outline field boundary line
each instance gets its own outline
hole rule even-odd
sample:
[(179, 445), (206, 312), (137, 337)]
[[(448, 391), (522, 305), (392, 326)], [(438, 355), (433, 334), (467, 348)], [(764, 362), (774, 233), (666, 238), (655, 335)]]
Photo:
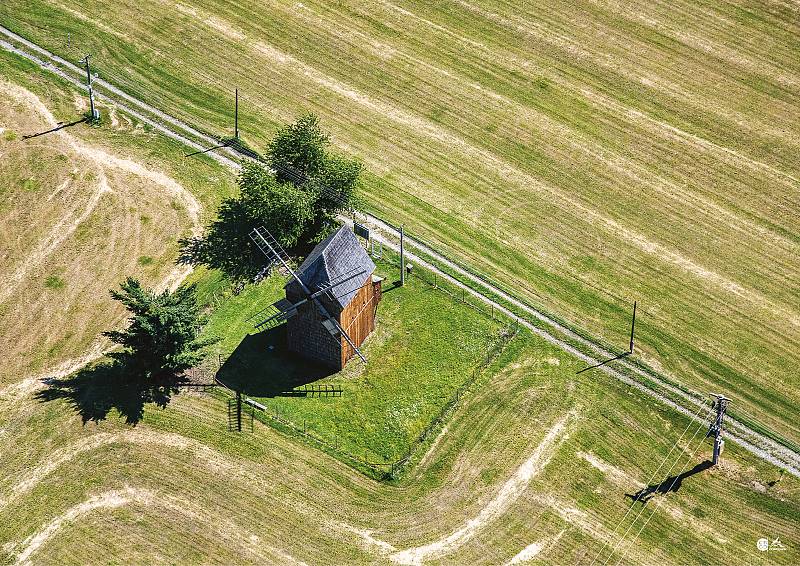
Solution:
[[(543, 311), (527, 304), (438, 252), (427, 244), (406, 234), (405, 241), (407, 245), (432, 258), (472, 283), (484, 288), (538, 321), (551, 327), (574, 342), (569, 342), (521, 317), (510, 309), (416, 254), (408, 251), (406, 255), (494, 309), (520, 321), (522, 325), (552, 344), (592, 365), (615, 355), (598, 344), (580, 335)], [(198, 140), (208, 143), (218, 143), (218, 139), (203, 133), (190, 125), (126, 93), (105, 80), (97, 78), (93, 83), (98, 98), (106, 100), (172, 139), (195, 149), (206, 149)], [(793, 474), (800, 478), (800, 454), (767, 436), (754, 430), (730, 415), (728, 421), (730, 429), (728, 437), (756, 456)], [(21, 47), (0, 38), (0, 46), (54, 73), (85, 92), (87, 86), (73, 75), (82, 76), (83, 71), (75, 65), (0, 25), (0, 34), (36, 53), (32, 54)], [(693, 420), (693, 412), (647, 385), (610, 366), (603, 366), (598, 369), (626, 384), (635, 388)], [(673, 385), (653, 370), (648, 371), (626, 359), (620, 359), (619, 364), (646, 380), (651, 380), (694, 407), (701, 406), (705, 401)], [(233, 148), (224, 148), (228, 156), (211, 153), (206, 154), (222, 164), (237, 170), (242, 167), (240, 162), (230, 156), (237, 155)], [(370, 213), (361, 213), (384, 231), (399, 235), (397, 226)], [(381, 235), (378, 239), (395, 251), (400, 247), (391, 240)], [(575, 342), (592, 351), (592, 356), (576, 347)], [(185, 133), (179, 133), (168, 127), (165, 122)], [(342, 216), (342, 220), (352, 225), (352, 219)], [(113, 96), (121, 97), (125, 102), (116, 101)], [(97, 94), (98, 88), (107, 92)], [(240, 154), (239, 159), (250, 159)]]

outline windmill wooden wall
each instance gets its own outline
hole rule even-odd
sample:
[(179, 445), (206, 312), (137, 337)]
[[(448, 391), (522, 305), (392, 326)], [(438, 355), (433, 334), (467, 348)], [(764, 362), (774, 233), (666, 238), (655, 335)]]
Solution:
[[(370, 276), (365, 283), (347, 306), (340, 314), (339, 323), (349, 335), (357, 347), (361, 346), (370, 333), (374, 331), (377, 306), (381, 296), (381, 281), (373, 282)], [(353, 349), (342, 335), (341, 340), (341, 362), (340, 367), (344, 367), (348, 360), (356, 354)]]
[[(287, 320), (287, 343), (289, 351), (320, 362), (340, 371), (355, 353), (343, 336), (337, 338), (330, 335), (323, 326), (321, 317), (312, 303), (304, 303), (298, 310), (298, 314)], [(381, 283), (372, 281), (371, 275), (343, 310), (336, 309), (335, 303), (323, 299), (325, 306), (350, 336), (356, 346), (360, 347), (368, 336), (375, 328), (377, 306), (381, 296)]]

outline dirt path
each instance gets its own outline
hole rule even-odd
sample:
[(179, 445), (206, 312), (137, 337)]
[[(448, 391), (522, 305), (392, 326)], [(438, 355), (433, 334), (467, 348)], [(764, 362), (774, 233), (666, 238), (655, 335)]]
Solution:
[(281, 549), (262, 543), (259, 537), (242, 526), (210, 513), (188, 500), (142, 488), (126, 487), (122, 489), (110, 490), (94, 496), (66, 510), (20, 544), (22, 548), (16, 555), (15, 565), (32, 564), (32, 556), (45, 544), (56, 535), (61, 528), (80, 519), (93, 511), (114, 509), (128, 505), (140, 505), (144, 507), (159, 507), (182, 517), (187, 525), (203, 525), (217, 536), (235, 544), (244, 561), (259, 563), (283, 563), (301, 565), (306, 565)]
[(487, 503), (477, 516), (469, 520), (461, 527), (446, 537), (426, 545), (392, 553), (389, 558), (394, 562), (402, 564), (420, 564), (424, 561), (437, 558), (450, 553), (469, 540), (480, 530), (503, 514), (519, 497), (528, 486), (533, 478), (542, 471), (568, 436), (567, 431), (570, 421), (577, 416), (572, 412), (562, 418), (548, 430), (544, 438), (531, 455), (502, 487), (495, 497)]
[(537, 557), (542, 551), (547, 550), (556, 545), (566, 531), (562, 530), (556, 535), (547, 539), (541, 540), (531, 544), (526, 547), (511, 559), (506, 566), (525, 563)]
[[(524, 318), (519, 319), (521, 324), (549, 342), (590, 364), (595, 364), (616, 355), (576, 334), (547, 315), (472, 274), (418, 240), (406, 236), (407, 247), (415, 248), (472, 283), (488, 289), (491, 293), (535, 319), (548, 325), (553, 331), (542, 330)], [(94, 84), (107, 92), (105, 97), (121, 109), (169, 137), (196, 149), (202, 149), (218, 142), (215, 138), (203, 134), (191, 126), (131, 96), (99, 78)], [(800, 455), (760, 433), (729, 417), (730, 438), (758, 457), (774, 465), (784, 468), (795, 476), (800, 477)], [(598, 369), (693, 419), (693, 412), (706, 401), (699, 395), (690, 395), (625, 359), (616, 362), (628, 371), (656, 384), (682, 400), (681, 405), (608, 365)], [(1, 26), (0, 33), (29, 51), (14, 46), (7, 41), (0, 40), (0, 46), (58, 74), (80, 88), (84, 88), (81, 69)], [(407, 256), (499, 311), (516, 318), (516, 314), (494, 300), (480, 293), (415, 255), (407, 252)], [(366, 215), (370, 222), (394, 238), (398, 237), (398, 229), (372, 215)], [(230, 150), (225, 154), (212, 152), (208, 155), (225, 165), (236, 169), (240, 168), (239, 162), (229, 157), (234, 154)], [(557, 336), (556, 332), (590, 351), (593, 355), (587, 355)], [(395, 250), (397, 245), (386, 238), (378, 238)], [(110, 98), (109, 94), (121, 98), (123, 102)], [(145, 116), (143, 112), (156, 118)]]
[(95, 509), (101, 508), (110, 509), (116, 508), (134, 501), (139, 501), (145, 504), (154, 498), (152, 492), (146, 490), (127, 488), (128, 489), (110, 491), (94, 496), (83, 502), (74, 506), (61, 515), (52, 520), (49, 524), (23, 542), (24, 548), (17, 556), (16, 564), (30, 564), (30, 557), (44, 544), (66, 523), (73, 521)]

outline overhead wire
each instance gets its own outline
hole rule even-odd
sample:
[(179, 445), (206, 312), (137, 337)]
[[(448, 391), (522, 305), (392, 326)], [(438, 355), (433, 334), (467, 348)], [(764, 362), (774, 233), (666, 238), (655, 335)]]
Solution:
[[(623, 553), (615, 564), (615, 566), (619, 566), (626, 555), (636, 542), (643, 531), (649, 522), (658, 510), (660, 506), (666, 498), (664, 495), (657, 503), (655, 507), (637, 533), (633, 540), (629, 542)], [(690, 457), (684, 465), (679, 473), (674, 478), (667, 491), (671, 491), (674, 487), (680, 477), (684, 472), (691, 461), (691, 456), (694, 456), (700, 448), (705, 440), (705, 436), (700, 442), (692, 453)], [(699, 430), (695, 432), (695, 436), (703, 427), (701, 426)], [(645, 508), (643, 505), (642, 512)]]
[[(624, 542), (628, 535), (628, 534), (636, 523), (644, 511), (646, 507), (643, 505), (640, 510), (636, 515), (633, 520), (625, 531), (620, 539), (614, 547), (609, 555), (603, 563), (604, 566), (608, 563)], [(713, 409), (709, 406), (705, 408), (707, 408), (707, 414), (701, 422), (697, 429), (688, 442), (690, 445), (694, 440), (694, 439), (700, 431), (707, 427), (705, 420), (710, 414)], [(669, 476), (677, 463), (680, 461), (682, 454), (679, 454), (678, 456), (672, 464), (667, 472), (668, 477)], [(677, 476), (674, 482), (670, 487), (674, 486)], [(692, 454), (696, 453), (697, 448), (692, 453)], [(705, 441), (705, 438), (701, 439)], [(648, 483), (653, 480), (651, 479)], [(639, 535), (641, 532), (640, 528)], [(676, 443), (677, 446), (677, 440)], [(638, 539), (638, 533), (637, 536)]]
[[(651, 474), (646, 484), (650, 484), (656, 476), (667, 460), (672, 452), (685, 435), (696, 419), (706, 406), (705, 405), (701, 405), (696, 413), (691, 417), (689, 422), (683, 432), (673, 444), (656, 469)], [(635, 504), (632, 504), (617, 524), (612, 532), (612, 535), (616, 533), (620, 526), (625, 520), (630, 512), (633, 508)], [(593, 566), (594, 564), (602, 554), (608, 544), (608, 539), (603, 545), (598, 553), (589, 565)]]

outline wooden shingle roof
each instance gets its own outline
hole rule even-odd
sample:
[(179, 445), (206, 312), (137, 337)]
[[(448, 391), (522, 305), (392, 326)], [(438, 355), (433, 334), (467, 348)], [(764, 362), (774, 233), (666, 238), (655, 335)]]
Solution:
[[(344, 309), (375, 270), (375, 265), (352, 231), (347, 226), (343, 226), (317, 245), (299, 267), (296, 274), (313, 293), (330, 285), (335, 285), (330, 294), (341, 309)], [(285, 286), (297, 294), (303, 293), (296, 281), (292, 280)]]

